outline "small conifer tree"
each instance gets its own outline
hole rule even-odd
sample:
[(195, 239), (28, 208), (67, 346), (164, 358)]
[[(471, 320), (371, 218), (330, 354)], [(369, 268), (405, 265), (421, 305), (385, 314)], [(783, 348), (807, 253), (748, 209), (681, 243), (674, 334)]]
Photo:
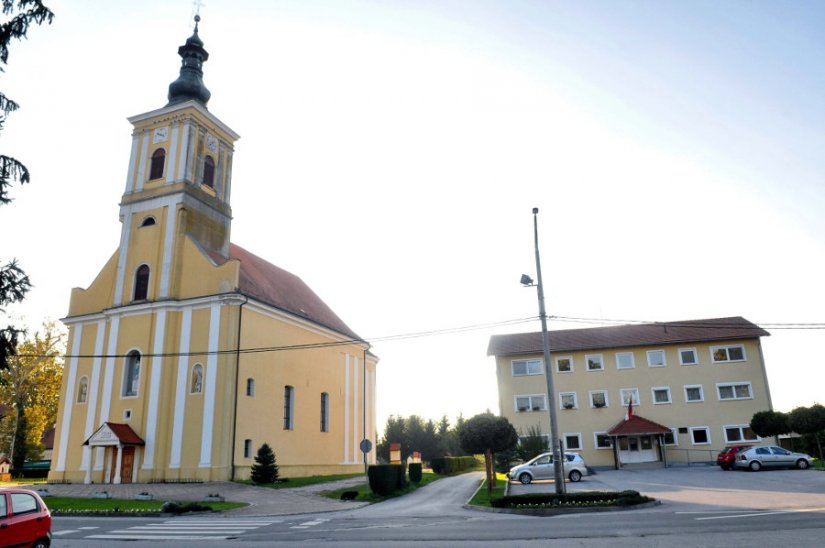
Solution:
[(254, 483), (259, 484), (264, 484), (273, 483), (280, 477), (275, 455), (271, 447), (265, 442), (258, 450), (254, 460), (256, 460), (251, 469), (251, 478)]

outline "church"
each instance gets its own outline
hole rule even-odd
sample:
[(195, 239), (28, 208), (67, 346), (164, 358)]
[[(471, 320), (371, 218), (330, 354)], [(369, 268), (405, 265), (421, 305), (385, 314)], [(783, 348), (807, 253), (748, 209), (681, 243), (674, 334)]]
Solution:
[(234, 145), (239, 135), (207, 109), (210, 93), (203, 83), (203, 64), (209, 56), (199, 35), (196, 15), (194, 33), (178, 51), (182, 61), (179, 78), (170, 84), (166, 106), (128, 119), (134, 128), (125, 190), (120, 205), (121, 236), (119, 246), (89, 287), (72, 289), (68, 315), (63, 320), (70, 331), (49, 481), (59, 482), (131, 483), (235, 480), (248, 478), (258, 447), (267, 442), (275, 452), (282, 477), (363, 471), (376, 457), (370, 439), (375, 432), (376, 370), (378, 360), (368, 345), (301, 280), (231, 241), (231, 191)]

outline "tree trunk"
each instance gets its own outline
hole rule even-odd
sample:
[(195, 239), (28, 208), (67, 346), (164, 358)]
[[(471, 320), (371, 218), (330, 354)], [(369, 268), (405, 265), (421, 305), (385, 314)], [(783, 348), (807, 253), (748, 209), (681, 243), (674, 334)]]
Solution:
[(487, 481), (487, 487), (488, 497), (490, 497), (492, 493), (493, 483), (494, 479), (494, 475), (492, 472), (493, 469), (492, 452), (489, 448), (485, 452), (485, 466)]

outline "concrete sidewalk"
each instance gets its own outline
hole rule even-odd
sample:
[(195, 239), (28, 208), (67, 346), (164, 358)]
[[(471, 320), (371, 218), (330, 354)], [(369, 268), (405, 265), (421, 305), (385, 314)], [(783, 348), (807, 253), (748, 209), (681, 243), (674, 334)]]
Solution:
[[(338, 481), (296, 488), (274, 489), (231, 482), (218, 482), (175, 484), (55, 484), (21, 485), (20, 487), (37, 491), (45, 491), (54, 496), (90, 498), (96, 493), (106, 491), (114, 498), (123, 499), (133, 499), (140, 493), (149, 493), (157, 500), (200, 501), (210, 494), (218, 494), (229, 502), (246, 502), (249, 506), (222, 513), (221, 516), (265, 516), (328, 512), (358, 508), (368, 504), (363, 502), (341, 501), (321, 496), (319, 492), (354, 486), (366, 483), (366, 478), (362, 476)], [(48, 499), (44, 500), (48, 506)]]

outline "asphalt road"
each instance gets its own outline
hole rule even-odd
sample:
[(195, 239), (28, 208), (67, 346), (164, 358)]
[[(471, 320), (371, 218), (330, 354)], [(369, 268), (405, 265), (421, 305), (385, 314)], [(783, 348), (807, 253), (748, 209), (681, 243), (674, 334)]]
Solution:
[[(120, 520), (56, 517), (54, 546), (111, 546), (112, 540), (153, 533), (158, 540), (130, 542), (129, 547), (172, 546), (187, 542), (200, 546), (228, 546), (242, 543), (248, 546), (327, 546), (334, 542), (336, 547), (386, 546), (615, 546), (691, 546), (761, 547), (776, 546), (816, 547), (825, 545), (825, 473), (813, 471), (726, 472), (713, 468), (602, 472), (570, 487), (577, 489), (637, 489), (662, 501), (658, 507), (630, 511), (581, 513), (552, 517), (531, 517), (469, 510), (461, 507), (478, 485), (478, 473), (443, 479), (402, 498), (353, 510), (286, 516), (239, 518), (228, 517)], [(527, 488), (552, 489), (552, 484), (533, 484)]]

